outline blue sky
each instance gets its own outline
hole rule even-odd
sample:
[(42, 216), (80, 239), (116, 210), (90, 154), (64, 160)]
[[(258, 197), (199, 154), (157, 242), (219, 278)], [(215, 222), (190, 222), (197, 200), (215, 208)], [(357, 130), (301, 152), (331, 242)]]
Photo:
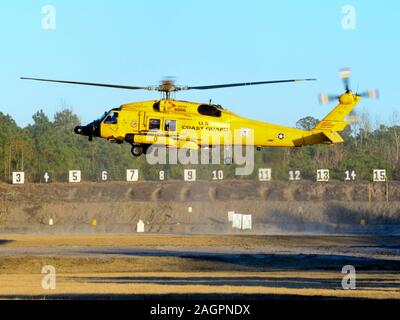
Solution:
[[(0, 32), (1, 42), (0, 59), (1, 63), (0, 82), (1, 88), (0, 111), (11, 115), (22, 126), (30, 123), (32, 114), (41, 107), (50, 117), (64, 105), (70, 106), (83, 122), (91, 121), (107, 110), (127, 102), (155, 99), (159, 97), (158, 93), (40, 83), (18, 80), (22, 76), (134, 85), (154, 85), (167, 76), (174, 76), (180, 85), (202, 85), (233, 82), (315, 77), (319, 80), (314, 83), (287, 84), (181, 93), (177, 98), (195, 101), (206, 101), (210, 99), (241, 115), (259, 120), (291, 126), (300, 118), (309, 115), (322, 118), (334, 105), (320, 106), (317, 101), (318, 92), (340, 93), (343, 89), (337, 74), (340, 67), (353, 67), (353, 89), (380, 88), (382, 98), (378, 101), (362, 101), (358, 111), (364, 108), (384, 122), (388, 122), (394, 110), (400, 111), (398, 99), (400, 68), (399, 13), (400, 3), (396, 1), (291, 1), (287, 0), (273, 1), (153, 1), (80, 1), (70, 0), (26, 1), (1, 1)], [(344, 30), (341, 25), (343, 5), (353, 5), (356, 10), (356, 30)], [(42, 6), (52, 4), (56, 10), (56, 30), (42, 29)]]

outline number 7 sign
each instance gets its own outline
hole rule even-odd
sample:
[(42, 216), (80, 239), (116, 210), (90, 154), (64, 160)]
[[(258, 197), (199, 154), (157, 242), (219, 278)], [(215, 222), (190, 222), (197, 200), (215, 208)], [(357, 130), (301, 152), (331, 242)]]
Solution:
[(129, 169), (127, 170), (126, 179), (129, 183), (130, 182), (138, 181), (139, 177), (139, 173), (138, 169)]

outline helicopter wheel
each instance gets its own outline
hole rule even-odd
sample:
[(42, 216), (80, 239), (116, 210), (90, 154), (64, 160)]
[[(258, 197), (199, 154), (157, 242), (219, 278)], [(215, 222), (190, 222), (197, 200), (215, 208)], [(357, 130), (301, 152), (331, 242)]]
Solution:
[(133, 145), (131, 149), (131, 152), (133, 156), (138, 157), (142, 155), (144, 151), (142, 146), (140, 145)]
[(228, 157), (224, 159), (224, 163), (225, 165), (229, 165), (233, 164), (233, 160), (232, 157)]

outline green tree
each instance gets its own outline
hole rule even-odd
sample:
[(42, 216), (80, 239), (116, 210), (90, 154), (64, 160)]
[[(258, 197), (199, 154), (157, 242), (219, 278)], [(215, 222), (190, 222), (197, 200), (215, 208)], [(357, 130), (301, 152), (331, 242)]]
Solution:
[(319, 120), (313, 117), (309, 116), (302, 118), (296, 122), (296, 127), (300, 129), (306, 130), (310, 130), (314, 128), (317, 124), (319, 121)]

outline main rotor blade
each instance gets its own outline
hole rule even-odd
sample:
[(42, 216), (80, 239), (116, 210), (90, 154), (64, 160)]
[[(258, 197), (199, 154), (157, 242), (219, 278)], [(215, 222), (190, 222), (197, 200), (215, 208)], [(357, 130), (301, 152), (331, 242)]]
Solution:
[(350, 90), (350, 79), (349, 81), (351, 74), (351, 68), (341, 68), (339, 71), (339, 75), (343, 80), (344, 85), (346, 92), (349, 92)]
[(198, 86), (191, 86), (184, 88), (187, 90), (195, 89), (197, 90), (201, 90), (214, 89), (232, 87), (249, 86), (266, 84), (283, 83), (294, 82), (311, 81), (315, 81), (318, 79), (293, 79), (291, 80), (278, 80), (270, 81), (250, 82), (239, 83), (225, 84), (214, 85)]
[(123, 85), (103, 84), (98, 83), (80, 82), (72, 81), (56, 80), (46, 79), (34, 78), (30, 78), (22, 77), (19, 79), (26, 80), (30, 80), (48, 82), (60, 83), (69, 84), (83, 85), (90, 86), (102, 87), (117, 88), (121, 89), (138, 90), (142, 89), (145, 90), (153, 90), (153, 87), (147, 87), (129, 86)]

